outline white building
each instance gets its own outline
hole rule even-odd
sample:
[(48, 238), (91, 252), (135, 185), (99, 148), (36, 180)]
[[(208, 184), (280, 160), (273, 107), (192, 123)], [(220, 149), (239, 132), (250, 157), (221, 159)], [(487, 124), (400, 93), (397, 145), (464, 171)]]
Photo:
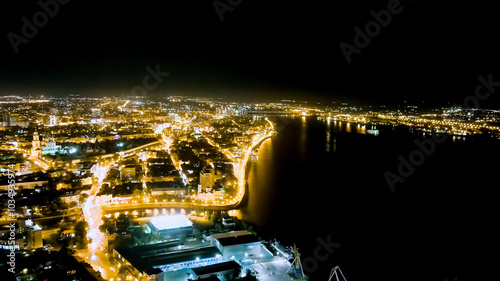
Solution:
[(47, 140), (46, 144), (42, 151), (42, 154), (50, 154), (54, 155), (55, 154), (61, 150), (61, 146), (56, 144), (54, 137), (50, 137), (50, 135)]
[(57, 124), (57, 116), (53, 115), (50, 115), (49, 118), (49, 126), (57, 126), (58, 122)]

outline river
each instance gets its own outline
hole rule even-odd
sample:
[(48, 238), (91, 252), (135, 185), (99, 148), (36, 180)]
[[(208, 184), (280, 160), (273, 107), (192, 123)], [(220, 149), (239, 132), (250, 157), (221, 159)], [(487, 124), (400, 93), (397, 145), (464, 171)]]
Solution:
[[(499, 159), (498, 140), (491, 140), (485, 137), (449, 138), (444, 144), (436, 144), (435, 152), (428, 156), (403, 183), (397, 183), (395, 192), (391, 191), (384, 177), (387, 170), (397, 173), (398, 156), (407, 157), (417, 147), (413, 141), (423, 138), (421, 134), (413, 134), (403, 127), (379, 126), (380, 136), (366, 135), (367, 128), (355, 123), (350, 124), (319, 119), (315, 117), (297, 117), (288, 119), (277, 135), (263, 142), (259, 150), (258, 162), (250, 162), (247, 169), (249, 189), (246, 205), (238, 211), (238, 216), (256, 224), (258, 233), (265, 239), (277, 239), (286, 245), (297, 244), (307, 273), (314, 280), (328, 280), (330, 269), (338, 264), (349, 280), (420, 280), (425, 275), (425, 279), (442, 281), (447, 277), (450, 281), (461, 270), (463, 263), (472, 257), (459, 246), (466, 240), (477, 238), (476, 243), (485, 243), (477, 235), (491, 235), (494, 200), (492, 184), (499, 166), (486, 164), (486, 159)], [(327, 251), (320, 246), (326, 243), (332, 243)], [(473, 207), (472, 203), (480, 200), (482, 204)], [(467, 249), (475, 252), (476, 248)]]

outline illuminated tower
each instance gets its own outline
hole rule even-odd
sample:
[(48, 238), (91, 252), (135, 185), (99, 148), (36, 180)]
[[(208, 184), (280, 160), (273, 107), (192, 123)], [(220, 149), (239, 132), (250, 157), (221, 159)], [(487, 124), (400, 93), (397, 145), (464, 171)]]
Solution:
[(32, 158), (36, 158), (40, 156), (41, 154), (41, 147), (38, 133), (34, 131), (33, 138), (31, 152), (31, 156)]
[(51, 115), (49, 117), (49, 126), (57, 126), (57, 116)]
[(200, 183), (202, 187), (202, 190), (206, 192), (210, 192), (212, 189), (214, 185), (214, 178), (215, 174), (214, 169), (205, 169), (200, 172)]

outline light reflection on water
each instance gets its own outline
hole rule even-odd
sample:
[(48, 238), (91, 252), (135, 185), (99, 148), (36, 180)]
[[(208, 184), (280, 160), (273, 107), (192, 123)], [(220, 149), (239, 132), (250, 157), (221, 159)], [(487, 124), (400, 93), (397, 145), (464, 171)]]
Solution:
[[(276, 175), (282, 167), (276, 167), (276, 165), (282, 165), (284, 159), (276, 159), (288, 156), (286, 151), (279, 148), (282, 146), (289, 146), (288, 148), (294, 151), (294, 161), (298, 161), (298, 163), (305, 163), (311, 148), (309, 133), (316, 128), (308, 128), (313, 124), (311, 120), (304, 117), (299, 117), (291, 127), (285, 129), (277, 135), (267, 140), (260, 146), (258, 156), (258, 161), (248, 163), (247, 174), (249, 192), (246, 194), (247, 198), (247, 202), (245, 206), (239, 209), (229, 211), (229, 215), (252, 222), (258, 222), (259, 225), (265, 225), (266, 220), (271, 216), (269, 213), (278, 197), (279, 189), (283, 179), (277, 178), (284, 175)], [(350, 123), (325, 119), (324, 121), (324, 129), (325, 153), (337, 153), (337, 139), (335, 134), (345, 132), (356, 134), (366, 134), (366, 125), (358, 123)], [(286, 173), (285, 177), (292, 177), (300, 171), (291, 171)]]
[(259, 223), (263, 222), (263, 218), (267, 216), (267, 210), (266, 206), (271, 203), (274, 197), (270, 196), (269, 190), (266, 190), (267, 186), (273, 179), (273, 169), (271, 168), (273, 164), (273, 137), (264, 141), (259, 147), (258, 160), (257, 162), (249, 162), (247, 166), (247, 178), (250, 191), (246, 194), (247, 205), (240, 209), (230, 210), (229, 215), (238, 217), (239, 219), (243, 219), (249, 221), (259, 221)]
[[(273, 216), (273, 207), (284, 204), (276, 200), (283, 200), (283, 193), (290, 197), (294, 196), (288, 194), (292, 187), (299, 184), (295, 179), (308, 176), (303, 174), (301, 170), (315, 164), (320, 154), (336, 155), (340, 150), (344, 149), (346, 153), (350, 153), (352, 148), (339, 141), (340, 133), (367, 135), (367, 127), (371, 129), (380, 129), (376, 126), (363, 123), (330, 120), (315, 121), (305, 117), (298, 117), (275, 136), (265, 141), (259, 148), (258, 161), (248, 163), (247, 169), (248, 189), (246, 205), (240, 209), (231, 211), (230, 215), (263, 225)], [(465, 141), (465, 137), (455, 137), (455, 141)], [(274, 212), (282, 212), (275, 208)]]

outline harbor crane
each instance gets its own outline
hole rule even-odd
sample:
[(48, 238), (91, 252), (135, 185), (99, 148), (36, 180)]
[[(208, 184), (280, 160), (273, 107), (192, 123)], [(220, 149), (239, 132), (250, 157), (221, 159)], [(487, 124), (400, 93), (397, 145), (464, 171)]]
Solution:
[(342, 278), (341, 280), (346, 281), (347, 281), (341, 270), (339, 266), (335, 266), (331, 271), (330, 276), (328, 280), (329, 281), (331, 281), (335, 275), (336, 281), (339, 281), (339, 275), (338, 273), (339, 271)]

